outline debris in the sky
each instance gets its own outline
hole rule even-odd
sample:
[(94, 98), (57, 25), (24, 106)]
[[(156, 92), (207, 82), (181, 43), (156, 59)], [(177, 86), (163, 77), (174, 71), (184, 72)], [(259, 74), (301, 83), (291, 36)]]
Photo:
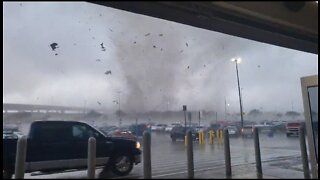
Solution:
[(101, 12), (99, 15), (100, 16), (102, 16)]
[(134, 41), (134, 44), (136, 44), (136, 41)]
[(76, 44), (77, 43), (73, 43), (74, 47)]
[(53, 51), (55, 51), (56, 48), (59, 48), (57, 43), (54, 43), (50, 44), (50, 45)]
[(145, 36), (149, 36), (150, 34), (151, 33), (147, 33), (146, 35), (145, 33)]
[(161, 48), (160, 50), (162, 51), (164, 49)]
[(260, 65), (256, 66), (259, 68), (260, 68)]
[(58, 54), (59, 53), (55, 53), (56, 57)]
[(98, 104), (101, 105), (101, 102), (97, 101)]
[(18, 4), (21, 6), (22, 6), (22, 3)]
[(206, 67), (206, 65), (203, 66)]
[(188, 43), (186, 43), (187, 48), (188, 47)]
[(159, 36), (163, 36), (163, 34), (159, 34)]
[(108, 29), (112, 32), (114, 31), (110, 28)]
[(153, 44), (153, 48), (156, 48), (155, 44), (154, 46)]
[(189, 69), (190, 67), (191, 66), (186, 67)]
[(101, 60), (100, 59), (96, 59), (97, 62), (101, 62)]
[(110, 74), (111, 76), (111, 70), (109, 70), (105, 72), (106, 75)]
[(179, 52), (182, 53), (184, 51), (182, 50)]
[(92, 37), (92, 39), (95, 39), (95, 37)]
[(104, 46), (103, 47), (103, 43), (100, 44), (103, 52), (104, 51), (106, 50)]

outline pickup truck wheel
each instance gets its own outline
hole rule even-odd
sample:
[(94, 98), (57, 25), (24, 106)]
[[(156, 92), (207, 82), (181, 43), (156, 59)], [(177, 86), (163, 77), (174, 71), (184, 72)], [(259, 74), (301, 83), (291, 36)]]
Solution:
[(12, 179), (13, 173), (7, 170), (3, 170), (3, 179)]
[(133, 158), (131, 158), (131, 156), (125, 153), (120, 153), (111, 158), (111, 169), (113, 173), (120, 176), (124, 176), (130, 173), (133, 167)]

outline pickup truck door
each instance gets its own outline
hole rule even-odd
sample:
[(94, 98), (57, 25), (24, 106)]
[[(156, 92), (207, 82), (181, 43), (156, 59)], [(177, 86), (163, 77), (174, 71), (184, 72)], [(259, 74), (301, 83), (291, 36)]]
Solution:
[(73, 145), (72, 149), (74, 149), (73, 158), (78, 160), (82, 162), (84, 161), (84, 166), (88, 165), (87, 164), (88, 150), (88, 139), (91, 137), (95, 137), (96, 141), (96, 165), (105, 165), (108, 161), (111, 154), (113, 143), (109, 141), (102, 135), (97, 131), (89, 126), (85, 124), (77, 124), (72, 126), (72, 138), (74, 142)]

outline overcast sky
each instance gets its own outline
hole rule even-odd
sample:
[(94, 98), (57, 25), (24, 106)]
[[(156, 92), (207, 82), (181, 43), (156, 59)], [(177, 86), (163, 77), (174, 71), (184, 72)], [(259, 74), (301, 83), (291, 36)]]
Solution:
[[(197, 110), (213, 110), (224, 111), (226, 98), (229, 112), (239, 112), (239, 103), (235, 64), (229, 60), (234, 57), (242, 57), (242, 62), (238, 65), (243, 101), (244, 111), (248, 111), (254, 108), (266, 111), (286, 111), (290, 110), (303, 111), (300, 77), (318, 74), (318, 56), (316, 55), (297, 51), (257, 42), (185, 25), (84, 2), (44, 2), (40, 3), (32, 2), (23, 3), (15, 2), (4, 2), (3, 7), (3, 48), (4, 52), (3, 63), (3, 103), (52, 104), (51, 105), (99, 107), (112, 111), (118, 108), (114, 100), (118, 100), (118, 91), (120, 91), (122, 109), (126, 111), (175, 110), (181, 110), (184, 104), (188, 105), (188, 109)], [(54, 52), (50, 46), (54, 42), (59, 46)]]

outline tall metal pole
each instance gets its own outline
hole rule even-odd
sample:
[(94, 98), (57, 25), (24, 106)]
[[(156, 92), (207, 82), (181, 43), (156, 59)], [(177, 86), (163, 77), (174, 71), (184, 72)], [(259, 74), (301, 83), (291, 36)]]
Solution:
[(185, 120), (185, 136), (186, 134), (186, 124), (187, 126), (186, 121), (186, 116), (187, 106), (185, 105), (183, 105), (184, 116)]
[(241, 122), (241, 126), (243, 129), (243, 116), (242, 105), (241, 94), (240, 89), (240, 85), (238, 71), (237, 60), (235, 61), (236, 67), (237, 78), (238, 86), (239, 97), (240, 105), (240, 110)]
[(118, 110), (119, 114), (119, 127), (121, 127), (121, 113), (120, 102), (121, 98), (120, 100), (120, 95), (121, 91), (118, 91), (119, 95), (119, 103), (118, 101), (119, 107), (119, 112)]
[(227, 107), (226, 102), (226, 96), (225, 99), (225, 118), (224, 118), (226, 122), (227, 109), (226, 105)]

